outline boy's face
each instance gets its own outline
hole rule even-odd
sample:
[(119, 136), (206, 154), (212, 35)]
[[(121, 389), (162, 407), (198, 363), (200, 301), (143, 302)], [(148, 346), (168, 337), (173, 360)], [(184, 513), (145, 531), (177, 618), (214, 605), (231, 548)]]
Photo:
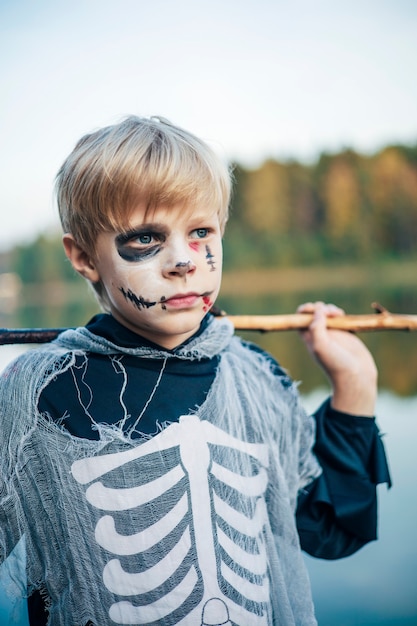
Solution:
[(96, 279), (101, 281), (109, 301), (112, 315), (127, 328), (167, 349), (172, 349), (182, 343), (196, 332), (203, 318), (216, 299), (220, 288), (222, 267), (222, 242), (218, 217), (215, 211), (198, 208), (193, 211), (178, 205), (172, 208), (160, 207), (145, 217), (145, 207), (140, 205), (131, 214), (127, 233), (113, 232), (100, 233), (97, 242), (97, 252), (94, 266), (97, 273)]

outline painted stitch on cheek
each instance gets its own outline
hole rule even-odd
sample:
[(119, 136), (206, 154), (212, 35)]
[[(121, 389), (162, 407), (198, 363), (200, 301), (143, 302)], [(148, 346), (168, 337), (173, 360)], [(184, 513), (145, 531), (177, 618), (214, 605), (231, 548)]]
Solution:
[(142, 296), (138, 296), (130, 289), (126, 290), (122, 287), (118, 288), (127, 301), (129, 301), (139, 310), (151, 308), (157, 304), (157, 302), (152, 302), (145, 300)]
[(207, 263), (211, 268), (210, 271), (215, 271), (215, 265), (214, 256), (211, 251), (210, 247), (207, 244), (205, 247), (206, 251), (206, 255)]

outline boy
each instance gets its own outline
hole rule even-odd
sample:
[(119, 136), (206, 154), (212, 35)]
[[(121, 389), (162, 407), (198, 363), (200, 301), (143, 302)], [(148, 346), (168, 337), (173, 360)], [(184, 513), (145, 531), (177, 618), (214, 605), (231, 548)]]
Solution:
[(230, 179), (227, 169), (201, 140), (165, 120), (130, 118), (82, 138), (61, 168), (57, 178), (57, 194), (65, 251), (74, 268), (92, 285), (105, 312), (75, 331), (67, 331), (51, 344), (22, 356), (4, 372), (1, 385), (0, 458), (2, 480), (0, 554), (6, 559), (19, 541), (25, 544), (30, 623), (73, 626), (119, 624), (282, 626), (317, 624), (300, 548), (325, 559), (346, 556), (376, 537), (376, 484), (390, 481), (384, 453), (373, 417), (376, 392), (376, 368), (366, 347), (352, 334), (326, 331), (325, 316), (343, 314), (338, 308), (320, 303), (303, 305), (300, 310), (314, 312), (314, 320), (303, 338), (332, 381), (333, 394), (312, 419), (302, 410), (294, 384), (269, 355), (236, 337), (227, 319), (215, 319), (209, 312), (220, 290), (223, 234), (229, 205)]

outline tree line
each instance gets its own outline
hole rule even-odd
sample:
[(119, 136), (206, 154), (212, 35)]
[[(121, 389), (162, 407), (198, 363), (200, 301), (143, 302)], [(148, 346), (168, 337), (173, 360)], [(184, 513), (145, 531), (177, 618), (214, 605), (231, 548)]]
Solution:
[[(324, 264), (329, 263), (363, 263), (416, 256), (417, 230), (417, 146), (388, 146), (372, 155), (364, 155), (349, 149), (335, 154), (323, 154), (313, 163), (308, 165), (294, 160), (289, 161), (267, 160), (256, 169), (250, 169), (236, 163), (233, 168), (235, 183), (231, 206), (231, 214), (225, 237), (225, 269)], [(70, 281), (75, 279), (74, 272), (64, 256), (59, 235), (53, 236), (40, 235), (33, 243), (16, 246), (10, 254), (10, 270), (16, 272), (24, 284), (59, 280)]]
[(417, 145), (413, 147), (401, 146), (389, 146), (370, 156), (366, 156), (349, 149), (336, 154), (323, 154), (310, 166), (296, 161), (282, 162), (270, 159), (266, 161), (256, 170), (249, 170), (236, 165), (234, 171), (236, 182), (231, 217), (227, 233), (226, 262), (231, 267), (318, 264), (329, 262), (367, 262), (371, 260), (408, 257), (416, 253), (417, 231)]

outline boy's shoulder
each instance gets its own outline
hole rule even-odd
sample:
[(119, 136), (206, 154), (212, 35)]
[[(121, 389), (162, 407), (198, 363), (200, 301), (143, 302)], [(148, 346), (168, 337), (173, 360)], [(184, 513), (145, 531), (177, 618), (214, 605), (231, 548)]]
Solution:
[(243, 348), (247, 350), (252, 354), (256, 355), (265, 360), (268, 364), (274, 376), (279, 377), (284, 387), (290, 386), (294, 383), (288, 373), (270, 353), (251, 341), (240, 339), (240, 342)]
[(44, 378), (48, 373), (60, 370), (72, 357), (71, 351), (57, 346), (53, 343), (28, 349), (11, 360), (0, 373), (0, 382), (1, 386), (13, 387), (16, 385), (30, 386), (35, 380)]

